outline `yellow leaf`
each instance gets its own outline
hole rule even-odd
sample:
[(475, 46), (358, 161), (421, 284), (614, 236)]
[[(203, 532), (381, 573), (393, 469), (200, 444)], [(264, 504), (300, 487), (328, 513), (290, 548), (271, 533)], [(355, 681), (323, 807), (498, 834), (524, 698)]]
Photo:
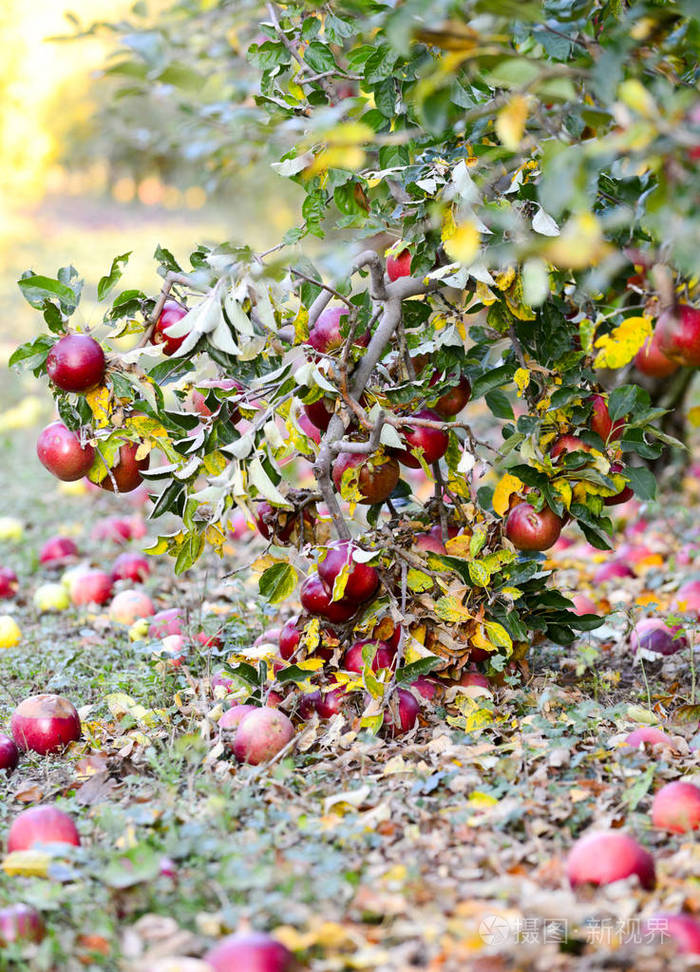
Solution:
[(514, 381), (518, 389), (518, 397), (522, 397), (522, 396), (530, 381), (530, 371), (527, 369), (522, 367), (517, 369), (514, 375)]
[(572, 488), (570, 483), (564, 479), (557, 479), (552, 482), (553, 487), (567, 508), (570, 508), (572, 500)]
[(463, 621), (472, 619), (472, 615), (468, 608), (462, 604), (459, 597), (452, 595), (445, 595), (438, 600), (435, 605), (435, 611), (438, 617), (446, 621)]
[(694, 427), (700, 427), (700, 406), (695, 406), (688, 410), (687, 416), (688, 422)]
[(410, 567), (407, 573), (407, 585), (410, 590), (416, 593), (427, 591), (432, 589), (434, 585), (432, 578), (424, 572)]
[(222, 473), (228, 464), (226, 457), (219, 450), (203, 457), (203, 466), (207, 473), (214, 476)]
[(473, 262), (478, 253), (480, 244), (480, 234), (475, 224), (468, 220), (457, 224), (451, 219), (444, 225), (442, 236), (445, 251), (450, 260), (468, 265)]
[(494, 278), (497, 289), (503, 292), (509, 289), (515, 281), (516, 271), (514, 267), (509, 267), (505, 270), (496, 274)]
[(491, 795), (478, 791), (473, 791), (469, 798), (468, 802), (470, 806), (474, 806), (478, 808), (487, 808), (498, 805), (498, 799)]
[(92, 412), (97, 428), (103, 428), (109, 424), (110, 412), (109, 408), (110, 394), (109, 389), (105, 386), (99, 386), (85, 394), (85, 398)]
[(646, 118), (653, 118), (659, 113), (655, 102), (648, 90), (638, 79), (631, 78), (622, 82), (618, 89), (618, 96), (623, 103), (634, 111)]
[(30, 849), (28, 850), (14, 851), (6, 856), (3, 861), (2, 866), (5, 873), (11, 876), (47, 877), (52, 855), (45, 852)]
[(511, 99), (498, 113), (495, 124), (496, 133), (502, 144), (511, 151), (516, 151), (522, 139), (529, 111), (527, 98), (522, 95), (516, 94)]
[(510, 496), (518, 491), (522, 488), (523, 484), (516, 476), (506, 473), (500, 480), (494, 491), (492, 502), (494, 511), (500, 516), (504, 515), (508, 508)]
[(652, 319), (646, 316), (625, 318), (610, 334), (603, 335), (595, 341), (595, 347), (599, 349), (594, 362), (595, 368), (621, 368), (631, 361), (652, 333)]
[(541, 253), (546, 259), (557, 267), (571, 269), (586, 269), (598, 263), (611, 249), (610, 245), (604, 240), (601, 225), (594, 214), (586, 212), (572, 216), (563, 228), (560, 236), (552, 239), (542, 246)]
[(497, 646), (488, 639), (485, 634), (483, 629), (480, 625), (476, 631), (472, 636), (470, 640), (473, 647), (482, 649), (488, 652), (496, 652)]
[(364, 151), (361, 147), (352, 145), (338, 145), (326, 149), (317, 154), (311, 164), (304, 172), (309, 178), (333, 168), (355, 171), (361, 168), (364, 163), (366, 156)]
[(470, 555), (470, 550), (471, 532), (468, 531), (455, 537), (449, 538), (445, 543), (446, 550), (449, 555), (460, 558), (468, 559)]

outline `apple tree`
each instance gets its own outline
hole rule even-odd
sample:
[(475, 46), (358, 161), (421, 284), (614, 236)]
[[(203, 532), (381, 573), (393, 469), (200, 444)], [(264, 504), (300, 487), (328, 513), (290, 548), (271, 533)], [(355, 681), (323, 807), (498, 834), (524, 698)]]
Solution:
[[(567, 644), (601, 619), (573, 613), (571, 601), (554, 588), (546, 554), (567, 523), (599, 550), (611, 547), (611, 508), (633, 496), (652, 500), (657, 482), (646, 464), (671, 440), (659, 427), (663, 414), (640, 383), (614, 379), (633, 362), (662, 377), (700, 365), (698, 293), (700, 112), (696, 60), (700, 28), (694, 0), (669, 4), (591, 0), (411, 0), (395, 5), (363, 0), (236, 5), (236, 46), (245, 82), (229, 91), (229, 125), (280, 149), (273, 169), (304, 192), (297, 226), (267, 253), (254, 252), (242, 239), (195, 247), (185, 267), (163, 246), (154, 254), (163, 284), (151, 294), (118, 288), (128, 254), (117, 256), (97, 289), (104, 320), (89, 333), (105, 354), (96, 379), (93, 347), (87, 358), (62, 353), (74, 336), (82, 282), (72, 266), (50, 276), (28, 271), (19, 282), (26, 300), (44, 315), (45, 332), (16, 351), (11, 362), (50, 376), (62, 422), (90, 461), (89, 478), (112, 491), (146, 480), (155, 496), (151, 518), (174, 513), (179, 526), (154, 544), (182, 573), (193, 566), (208, 545), (221, 553), (232, 518), (242, 512), (269, 543), (259, 582), (261, 595), (276, 604), (300, 590), (303, 614), (285, 624), (280, 648), (286, 667), (237, 665), (239, 678), (291, 683), (322, 704), (362, 689), (364, 725), (399, 732), (411, 724), (412, 696), (403, 689), (431, 671), (456, 680), (475, 662), (506, 678), (535, 643)], [(122, 72), (145, 83), (167, 69), (167, 29), (159, 43), (131, 43)], [(224, 26), (234, 4), (174, 4), (174, 22)], [(285, 475), (286, 464), (300, 456), (310, 463), (315, 485), (304, 488)], [(127, 334), (138, 335), (134, 349), (118, 353), (111, 342)], [(464, 699), (459, 724), (469, 725), (471, 702)]]

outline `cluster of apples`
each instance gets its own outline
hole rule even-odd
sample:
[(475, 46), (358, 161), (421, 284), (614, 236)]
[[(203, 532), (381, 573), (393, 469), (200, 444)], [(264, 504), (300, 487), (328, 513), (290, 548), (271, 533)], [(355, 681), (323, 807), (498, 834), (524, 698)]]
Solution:
[[(533, 504), (518, 498), (508, 513), (505, 525), (505, 535), (517, 549), (524, 551), (542, 551), (550, 549), (559, 539), (568, 517), (558, 515), (546, 504), (537, 510)], [(591, 410), (589, 426), (609, 448), (615, 449), (614, 442), (622, 437), (625, 424), (625, 419), (611, 420), (606, 397), (601, 394), (594, 394), (589, 399)], [(579, 452), (591, 453), (593, 447), (574, 434), (565, 434), (558, 437), (549, 450), (550, 458), (555, 466), (565, 455)], [(604, 498), (604, 505), (609, 506), (623, 504), (633, 497), (633, 491), (625, 485), (617, 494)], [(623, 467), (619, 458), (613, 458), (610, 467), (610, 475), (620, 474)]]

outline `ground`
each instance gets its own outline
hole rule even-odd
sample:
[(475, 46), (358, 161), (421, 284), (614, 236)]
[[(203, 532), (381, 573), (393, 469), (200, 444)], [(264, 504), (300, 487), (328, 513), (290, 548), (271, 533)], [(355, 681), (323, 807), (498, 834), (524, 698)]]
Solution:
[[(692, 837), (668, 835), (652, 828), (649, 813), (652, 795), (665, 781), (698, 774), (698, 752), (691, 748), (699, 720), (693, 646), (672, 658), (635, 664), (626, 635), (630, 618), (667, 612), (673, 592), (682, 580), (700, 577), (700, 480), (689, 474), (681, 491), (624, 523), (618, 541), (650, 548), (629, 578), (593, 586), (595, 565), (588, 549), (574, 546), (558, 555), (565, 587), (590, 594), (610, 616), (606, 625), (569, 649), (534, 645), (524, 681), (496, 689), (493, 701), (482, 698), (468, 732), (447, 723), (445, 707), (424, 705), (418, 729), (400, 741), (375, 740), (342, 720), (300, 731), (298, 749), (269, 767), (238, 767), (218, 742), (217, 719), (225, 702), (213, 696), (208, 677), (235, 649), (248, 646), (274, 620), (251, 579), (223, 576), (258, 549), (253, 534), (230, 545), (222, 565), (213, 556), (176, 581), (166, 558), (157, 558), (145, 587), (159, 608), (186, 606), (189, 631), (227, 629), (222, 649), (190, 651), (184, 666), (173, 669), (155, 656), (150, 642), (132, 641), (100, 611), (80, 609), (39, 616), (32, 599), (36, 586), (55, 577), (37, 559), (42, 542), (56, 532), (74, 535), (85, 557), (106, 569), (123, 547), (90, 537), (94, 525), (111, 514), (142, 515), (127, 500), (92, 492), (76, 494), (57, 486), (33, 456), (36, 431), (51, 416), (48, 394), (31, 380), (4, 379), (0, 425), (0, 514), (21, 520), (23, 537), (0, 541), (0, 566), (13, 566), (20, 578), (19, 596), (1, 607), (19, 621), (23, 640), (0, 655), (0, 730), (7, 727), (15, 703), (33, 692), (65, 694), (81, 711), (85, 737), (61, 757), (25, 756), (14, 775), (0, 779), (0, 832), (29, 803), (53, 801), (76, 818), (83, 845), (33, 875), (4, 872), (0, 881), (0, 904), (25, 900), (42, 910), (49, 934), (42, 945), (2, 951), (0, 969), (106, 969), (154, 972), (165, 955), (200, 956), (218, 936), (247, 924), (270, 931), (293, 948), (301, 967), (315, 972), (364, 968), (375, 972), (527, 969), (678, 968), (671, 947), (647, 944), (640, 921), (659, 912), (700, 911), (700, 846)], [(5, 262), (0, 297), (5, 349), (28, 335), (35, 323), (14, 294), (15, 271), (29, 265), (53, 268), (81, 249), (95, 260), (87, 272), (95, 280), (120, 247), (122, 216), (96, 226), (85, 216), (46, 212)], [(658, 889), (644, 893), (631, 881), (576, 896), (565, 881), (564, 860), (577, 835), (592, 825), (626, 829), (654, 854)], [(676, 751), (635, 749), (618, 745), (630, 729), (657, 721), (674, 737)], [(165, 226), (164, 244), (192, 227)], [(144, 251), (156, 230), (148, 222), (141, 227)], [(146, 277), (146, 251), (135, 272)]]

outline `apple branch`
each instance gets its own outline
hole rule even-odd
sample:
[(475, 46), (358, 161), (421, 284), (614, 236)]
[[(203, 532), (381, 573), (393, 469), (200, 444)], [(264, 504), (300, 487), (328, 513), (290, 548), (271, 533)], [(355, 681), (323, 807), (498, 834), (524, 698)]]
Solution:
[(153, 310), (146, 320), (147, 326), (141, 338), (136, 347), (143, 347), (148, 343), (166, 302), (174, 285), (196, 287), (189, 276), (176, 272), (168, 271), (165, 276), (163, 285), (157, 299)]
[(351, 536), (349, 528), (342, 514), (333, 486), (331, 478), (331, 465), (333, 457), (332, 448), (333, 443), (343, 438), (345, 429), (342, 419), (336, 414), (332, 418), (319, 446), (319, 451), (313, 467), (313, 471), (340, 540), (350, 540)]

